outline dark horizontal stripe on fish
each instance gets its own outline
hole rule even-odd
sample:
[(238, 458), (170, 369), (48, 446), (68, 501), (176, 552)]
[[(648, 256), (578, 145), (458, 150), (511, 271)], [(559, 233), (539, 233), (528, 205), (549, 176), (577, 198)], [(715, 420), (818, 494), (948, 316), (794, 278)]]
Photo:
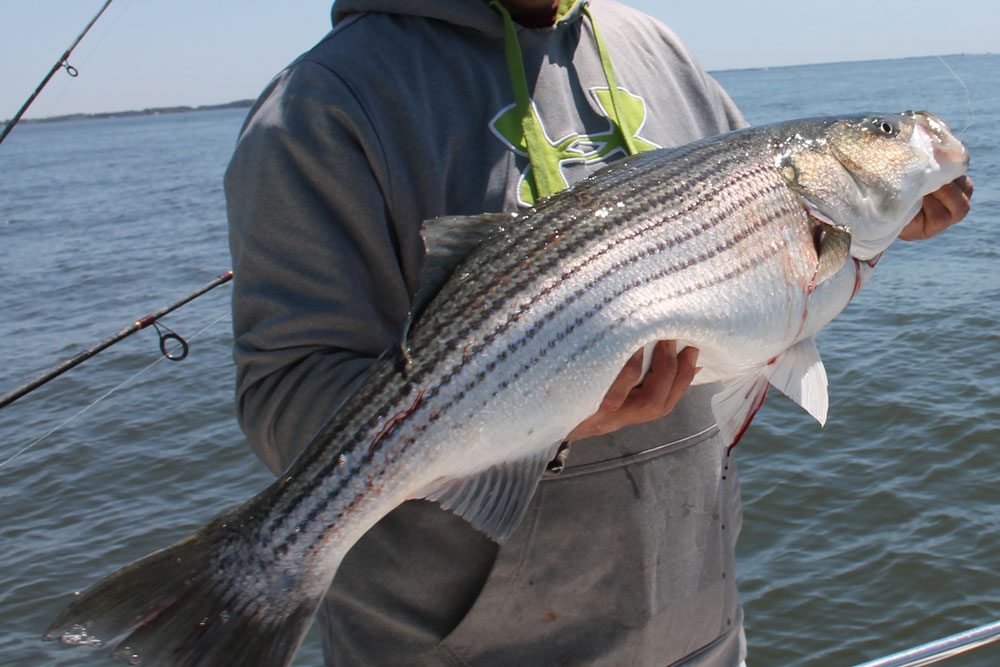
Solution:
[[(782, 218), (795, 209), (787, 208), (776, 211), (773, 217), (763, 220), (734, 236), (722, 241), (693, 258), (687, 258), (644, 278), (637, 279), (626, 287), (606, 296), (582, 317), (578, 317), (574, 325), (569, 326), (550, 340), (550, 347), (569, 336), (575, 328), (629, 291), (655, 280), (660, 280), (671, 274), (690, 268), (716, 256), (725, 250), (734, 248), (762, 228)], [(661, 241), (621, 260), (568, 296), (566, 301), (559, 303), (537, 320), (534, 326), (518, 341), (507, 346), (510, 351), (527, 344), (555, 315), (574, 303), (585, 294), (597, 288), (600, 283), (650, 255), (666, 251), (674, 244), (670, 241)], [(472, 351), (477, 354), (490, 344), (496, 334), (490, 334)], [(491, 370), (499, 362), (506, 361), (506, 351), (502, 351), (497, 359), (486, 364), (487, 370)], [(747, 196), (736, 208), (748, 205), (754, 198)], [(701, 230), (706, 231), (715, 225), (706, 223)], [(676, 293), (678, 297), (686, 291), (682, 290)], [(519, 378), (517, 373), (512, 379)], [(466, 387), (469, 391), (475, 387)]]
[[(732, 248), (764, 227), (788, 214), (797, 212), (796, 207), (778, 210), (773, 218), (759, 223), (742, 234), (731, 243), (721, 243), (713, 249), (707, 250), (694, 261), (688, 260), (663, 269), (653, 274), (637, 278), (627, 285), (602, 298), (585, 317), (579, 317), (551, 340), (548, 347), (553, 347), (560, 341), (571, 335), (574, 330), (605, 307), (617, 301), (626, 293), (665, 278), (682, 270), (711, 259)], [(735, 268), (690, 286), (672, 292), (662, 293), (656, 300), (646, 303), (660, 303), (681, 297), (723, 283), (740, 275), (774, 255), (778, 248), (763, 247), (767, 252), (746, 259)], [(633, 308), (625, 315), (619, 317), (615, 325), (602, 330), (601, 334), (593, 338), (578, 349), (585, 350), (605, 337), (624, 321), (640, 312), (642, 308)], [(507, 385), (505, 380), (490, 396), (494, 396)], [(546, 356), (547, 351), (544, 346), (539, 352), (540, 357)], [(521, 373), (515, 373), (510, 381), (516, 381)], [(662, 252), (666, 247), (658, 247), (655, 252)], [(532, 364), (537, 363), (541, 358), (532, 358)], [(529, 370), (531, 365), (525, 364), (522, 370)], [(580, 354), (576, 353), (570, 358), (575, 360)]]
[[(787, 247), (787, 242), (779, 245), (765, 245), (760, 247), (764, 250), (759, 256), (749, 257), (735, 268), (711, 279), (674, 293), (661, 294), (634, 307), (622, 315), (611, 325), (590, 339), (586, 346), (581, 346), (581, 350), (598, 343), (629, 319), (653, 306), (724, 283), (745, 273), (778, 253), (783, 248)], [(650, 282), (668, 275), (665, 273), (661, 276), (651, 276), (644, 282)], [(575, 359), (580, 353), (575, 353), (570, 359)], [(786, 214), (795, 211), (789, 210)]]
[[(725, 210), (696, 227), (685, 229), (681, 234), (649, 245), (622, 259), (570, 295), (567, 301), (553, 306), (559, 311), (585, 293), (594, 289), (599, 283), (649, 255), (689, 241), (712, 229), (737, 210), (750, 205), (764, 195), (770, 194), (784, 186), (774, 183), (762, 190), (750, 192)], [(580, 266), (562, 273), (558, 281), (540, 291), (517, 310), (508, 315), (507, 321), (488, 334), (468, 352), (468, 356), (474, 356), (491, 344), (496, 337), (503, 334), (540, 301), (573, 277), (575, 271), (581, 270), (623, 244), (633, 240), (638, 234), (630, 234), (614, 240), (586, 259)], [(773, 218), (724, 240), (713, 252), (717, 252), (728, 246), (737, 244), (774, 219)], [(534, 328), (518, 341), (512, 341), (508, 347), (518, 348), (537, 334), (548, 320), (552, 319), (551, 310), (539, 317)], [(453, 377), (465, 364), (464, 356), (462, 362), (454, 366), (446, 377)], [(672, 219), (663, 219), (651, 227), (661, 226), (672, 223)], [(426, 398), (431, 399), (437, 392), (432, 388)], [(452, 350), (456, 348), (464, 339), (453, 342)], [(414, 382), (418, 382), (416, 375), (409, 375)], [(684, 260), (689, 265), (691, 260)]]
[[(696, 184), (710, 182), (713, 175), (745, 161), (745, 157), (732, 155), (728, 146), (718, 146), (716, 151), (702, 150), (700, 162), (687, 162), (675, 168), (685, 173), (684, 182)], [(609, 216), (603, 226), (587, 225), (579, 247), (594, 240), (638, 211), (665, 208), (680, 191), (661, 192), (659, 196), (639, 198), (632, 196), (624, 198), (635, 203), (617, 216)], [(526, 224), (514, 228), (513, 242), (520, 248), (525, 240), (537, 235), (536, 242), (525, 255), (530, 256), (543, 252), (551, 234), (558, 234), (564, 247), (570, 247), (578, 221), (567, 219), (555, 231), (549, 230), (544, 234), (539, 234), (534, 224)], [(745, 173), (738, 172), (733, 176), (713, 185), (706, 196), (696, 197), (685, 208), (666, 212), (666, 216), (653, 224), (665, 224), (694, 211), (700, 206), (713, 201), (740, 181), (764, 170), (771, 165), (758, 163)], [(663, 174), (658, 163), (646, 167), (636, 176), (631, 174), (609, 182), (602, 187), (593, 186), (587, 191), (590, 198), (604, 198), (621, 201), (622, 197), (607, 194), (622, 188), (624, 184), (632, 184), (627, 189), (654, 192), (653, 188), (634, 186), (634, 180), (653, 178), (657, 181), (673, 178), (674, 174)], [(549, 270), (565, 258), (561, 253), (540, 266), (520, 282), (511, 282), (497, 300), (504, 303), (535, 279), (535, 275)], [(343, 434), (349, 442), (359, 441), (392, 411), (389, 405), (351, 433)], [(461, 340), (488, 317), (488, 313), (463, 329), (464, 335), (455, 336), (441, 344), (442, 351), (452, 352), (459, 347)], [(446, 358), (446, 354), (430, 360), (429, 367), (410, 369), (409, 377), (421, 380), (424, 375), (433, 372), (439, 362)], [(454, 318), (455, 313), (470, 311), (464, 299), (461, 305), (444, 309), (439, 318)], [(494, 266), (510, 259), (511, 254), (499, 248), (499, 255), (487, 257), (486, 262)], [(325, 453), (318, 448), (302, 463), (311, 469)], [(556, 204), (557, 195), (540, 206), (539, 214), (551, 214), (547, 209)], [(496, 273), (509, 276), (515, 266), (508, 263)], [(630, 236), (618, 241), (616, 245), (649, 230), (640, 227)], [(676, 150), (674, 154), (685, 153), (686, 148)], [(473, 301), (481, 295), (471, 295)], [(727, 159), (718, 161), (720, 154)], [(524, 314), (524, 307), (516, 315)], [(529, 309), (534, 302), (526, 305)], [(697, 169), (707, 164), (707, 168)]]
[[(563, 199), (584, 198), (595, 201), (611, 201), (616, 202), (625, 200), (643, 205), (633, 206), (631, 210), (648, 209), (651, 203), (663, 208), (666, 203), (692, 190), (676, 187), (677, 180), (682, 180), (686, 184), (696, 185), (711, 182), (710, 177), (729, 168), (735, 163), (742, 163), (747, 159), (742, 155), (733, 155), (729, 146), (717, 145), (713, 151), (701, 147), (700, 162), (686, 162), (674, 165), (677, 172), (665, 171), (659, 160), (651, 160), (640, 167), (631, 167), (620, 172), (615, 179), (599, 179), (600, 173), (591, 176), (576, 185), (585, 187), (562, 191), (529, 210), (530, 215), (522, 215), (519, 220), (524, 221), (539, 218), (565, 218), (563, 227), (546, 230), (562, 237), (572, 233), (577, 227), (578, 220), (585, 211), (564, 211), (557, 208), (563, 204)], [(520, 248), (523, 240), (536, 233), (535, 225), (520, 225), (513, 228), (512, 244)], [(679, 156), (696, 150), (691, 145), (671, 150), (671, 157)], [(543, 242), (530, 248), (525, 254), (532, 255), (545, 247), (546, 236), (542, 235), (539, 240)], [(657, 189), (636, 185), (637, 181), (651, 178), (656, 181)], [(634, 195), (637, 190), (646, 193), (659, 192), (658, 196), (639, 198)], [(670, 189), (662, 187), (663, 181), (670, 181), (675, 187)], [(726, 189), (731, 183), (725, 183), (709, 190)], [(720, 162), (714, 162), (721, 153), (728, 159)], [(622, 189), (628, 192), (623, 195), (609, 194)], [(495, 259), (509, 258), (507, 254), (501, 252)], [(710, 166), (699, 170), (705, 163)]]
[[(732, 179), (714, 190), (710, 195), (693, 203), (689, 206), (643, 225), (632, 228), (625, 233), (611, 240), (596, 252), (584, 258), (579, 258), (583, 261), (571, 270), (564, 271), (556, 282), (540, 291), (514, 311), (509, 314), (506, 323), (488, 335), (486, 341), (491, 342), (495, 336), (505, 333), (510, 326), (518, 321), (540, 301), (573, 277), (575, 271), (583, 270), (589, 265), (627, 243), (658, 228), (673, 224), (677, 219), (694, 214), (702, 206), (711, 204), (723, 192), (729, 191), (733, 184), (743, 181), (763, 172), (761, 167)], [(735, 211), (780, 188), (781, 184), (773, 183), (760, 190), (751, 191), (724, 211), (708, 219), (699, 226), (682, 228), (677, 235), (666, 240), (662, 245), (673, 246), (685, 243), (716, 226)], [(443, 342), (441, 346), (443, 350), (454, 351), (464, 344), (468, 333), (479, 328), (497, 309), (481, 313), (480, 318), (465, 325), (458, 335)], [(494, 302), (505, 302), (523, 291), (525, 286), (537, 280), (535, 275), (525, 277), (520, 283), (511, 284)], [(409, 372), (408, 376), (415, 384), (419, 384), (424, 374), (434, 372), (438, 359), (427, 359), (423, 366)], [(560, 257), (548, 259), (535, 273), (544, 274), (562, 263)], [(461, 302), (454, 310), (458, 312), (468, 313), (471, 309), (469, 303)], [(470, 351), (469, 357), (482, 350), (484, 343), (479, 343)], [(593, 287), (592, 283), (580, 289), (589, 289)], [(439, 337), (441, 329), (433, 327)], [(633, 259), (642, 257), (641, 251)]]
[[(790, 206), (776, 210), (773, 217), (760, 221), (728, 242), (721, 242), (712, 249), (706, 250), (696, 260), (687, 259), (657, 272), (634, 280), (594, 306), (592, 316), (605, 306), (616, 301), (627, 292), (665, 278), (672, 274), (713, 258), (751, 237), (761, 229), (778, 221), (786, 215), (797, 212), (799, 208)], [(670, 300), (732, 280), (765, 261), (781, 250), (787, 244), (775, 245), (761, 245), (761, 252), (747, 258), (734, 268), (703, 281), (676, 291), (660, 295), (656, 299), (648, 301), (647, 305)], [(612, 328), (604, 329), (580, 349), (585, 349), (599, 342), (629, 318), (639, 312), (643, 308), (633, 308), (626, 315), (620, 316)], [(412, 436), (404, 439), (402, 445), (395, 454), (397, 458), (403, 456), (410, 447), (417, 443), (417, 438)], [(349, 510), (373, 490), (365, 488), (359, 491), (345, 511)], [(530, 364), (526, 364), (510, 378), (516, 382), (521, 372), (530, 369), (531, 365), (538, 362), (541, 358), (533, 358)], [(569, 335), (575, 327), (584, 324), (585, 318), (581, 316), (562, 333)], [(339, 489), (331, 489), (331, 494), (321, 502), (323, 507), (339, 493)], [(476, 375), (476, 380), (472, 387), (466, 387), (469, 392), (485, 378), (485, 374)], [(358, 465), (349, 473), (352, 477), (366, 466)], [(426, 425), (414, 425), (416, 435), (425, 430)], [(667, 250), (666, 244), (660, 244), (654, 252), (661, 252)], [(453, 400), (457, 402), (463, 398), (465, 391), (461, 391)], [(438, 408), (444, 412), (453, 404), (449, 403)], [(543, 346), (539, 356), (544, 356), (547, 350)], [(614, 272), (609, 270), (604, 277), (610, 277)], [(575, 359), (579, 353), (575, 353), (570, 359)], [(331, 522), (328, 529), (336, 522)]]
[[(554, 306), (519, 343), (526, 344), (554, 316), (554, 312), (562, 309), (606, 279), (651, 254), (665, 251), (675, 244), (684, 242), (718, 225), (722, 220), (743, 208), (751, 206), (761, 197), (772, 193), (783, 186), (779, 183), (770, 183), (765, 188), (745, 193), (713, 218), (693, 229), (689, 228), (682, 235), (663, 240), (641, 249), (607, 269), (598, 277), (570, 296), (569, 301)], [(750, 227), (718, 240), (714, 247), (702, 250), (701, 255), (686, 258), (651, 275), (636, 280), (596, 304), (587, 316), (591, 317), (629, 291), (715, 257), (721, 253), (735, 248), (766, 226), (776, 223), (785, 215), (797, 209), (792, 201), (788, 206), (776, 209), (770, 217), (762, 218)], [(356, 475), (367, 466), (361, 461), (346, 472), (341, 478), (341, 483), (331, 488), (308, 512), (305, 524), (318, 516), (341, 491), (343, 487), (350, 484)], [(683, 294), (731, 279), (772, 254), (773, 250), (760, 258), (752, 257), (736, 268), (715, 279), (665, 295), (663, 299), (677, 298)], [(447, 410), (486, 378), (487, 372), (479, 372), (464, 390), (460, 390), (448, 404), (434, 407), (438, 414)], [(465, 355), (437, 385), (428, 390), (428, 400), (440, 392), (466, 364)], [(481, 351), (495, 339), (499, 332), (494, 332), (478, 345), (469, 356)], [(555, 337), (564, 338), (572, 333), (573, 329), (586, 321), (582, 316), (576, 322)], [(487, 371), (506, 360), (506, 351), (501, 351), (497, 358), (487, 363)], [(395, 456), (401, 456), (417, 439), (410, 437), (405, 439)], [(369, 492), (362, 490), (343, 511), (347, 512)], [(331, 465), (320, 474), (321, 478), (330, 476), (337, 464)], [(417, 424), (413, 428), (418, 433), (426, 429), (426, 425)], [(570, 272), (563, 272), (560, 283), (571, 278)], [(299, 497), (298, 502), (305, 501), (311, 491)], [(508, 320), (504, 329), (509, 328), (516, 320)], [(520, 372), (515, 372), (511, 382), (519, 378)], [(372, 451), (381, 449), (380, 441)], [(428, 423), (434, 420), (433, 415), (428, 418)], [(614, 243), (622, 243), (623, 239), (617, 239)], [(670, 221), (662, 220), (659, 226)], [(594, 256), (587, 261), (596, 261)], [(541, 355), (546, 354), (543, 347)]]
[[(653, 215), (646, 224), (630, 229), (626, 234), (614, 239), (597, 253), (585, 259), (579, 269), (585, 267), (619, 246), (639, 236), (693, 214), (703, 206), (713, 203), (719, 196), (732, 190), (737, 184), (751, 181), (753, 177), (768, 171), (769, 164), (754, 164), (749, 170), (738, 172), (712, 187), (708, 193), (687, 202), (685, 208), (669, 210), (660, 218)], [(434, 387), (429, 388), (426, 398), (428, 402), (450, 383), (453, 377), (462, 371), (469, 357), (475, 355), (498, 336), (504, 333), (541, 299), (571, 277), (570, 272), (564, 272), (556, 283), (536, 295), (518, 310), (508, 316), (507, 322), (478, 343), (468, 355), (464, 355)], [(726, 209), (698, 227), (685, 229), (668, 241), (660, 244), (664, 247), (686, 242), (717, 225), (736, 210), (747, 205), (778, 188), (780, 184), (770, 183), (761, 190), (752, 190)], [(609, 230), (620, 226), (622, 221), (628, 218), (629, 211), (662, 207), (666, 198), (643, 198), (620, 214), (607, 217), (604, 226), (590, 225), (578, 246), (582, 247)], [(296, 507), (308, 498), (324, 480), (328, 481), (334, 470), (339, 464), (339, 459), (334, 458), (321, 468), (318, 475), (310, 475), (311, 483), (302, 488), (290, 502)], [(318, 499), (318, 506), (324, 509), (340, 489), (349, 484), (364, 465), (360, 464), (346, 471), (339, 483)], [(470, 332), (489, 318), (487, 312), (479, 320), (467, 325), (443, 346), (453, 352)], [(386, 416), (378, 412), (361, 428), (356, 430), (348, 440), (355, 446)], [(523, 290), (525, 285), (535, 279), (535, 275), (525, 275), (524, 281), (510, 285), (498, 300), (510, 298)], [(418, 379), (421, 373), (432, 373), (447, 354), (426, 361), (424, 366), (410, 376)], [(557, 254), (541, 264), (533, 273), (545, 273), (563, 258)], [(523, 344), (537, 333), (550, 317), (539, 320), (535, 331), (517, 342)], [(548, 231), (539, 237), (545, 240), (536, 246), (539, 252), (544, 249), (552, 232)], [(486, 376), (481, 372), (465, 390), (474, 389)], [(715, 164), (706, 174), (713, 174), (731, 163)], [(312, 461), (306, 464), (307, 469), (313, 468), (317, 458), (326, 453), (317, 451)], [(641, 252), (623, 264), (632, 263), (645, 255)], [(452, 405), (436, 406), (437, 413), (445, 411)], [(271, 526), (276, 530), (284, 522), (279, 520)], [(468, 311), (468, 305), (463, 303), (456, 309)], [(482, 294), (462, 295), (474, 300)], [(724, 245), (737, 243), (737, 239), (728, 239)], [(314, 517), (320, 512), (311, 510), (307, 515)], [(606, 271), (604, 277), (609, 276), (616, 271)], [(372, 452), (381, 448), (380, 441)], [(497, 359), (489, 363), (495, 366)], [(412, 387), (418, 380), (408, 384)], [(532, 229), (527, 234), (537, 233)], [(614, 270), (620, 270), (621, 263)], [(464, 390), (458, 396), (464, 397)]]
[[(522, 291), (524, 286), (534, 280), (536, 275), (545, 273), (566, 258), (569, 251), (578, 249), (621, 225), (641, 212), (648, 213), (655, 209), (666, 211), (663, 219), (651, 219), (648, 225), (638, 225), (632, 228), (632, 233), (612, 243), (609, 250), (621, 243), (648, 232), (652, 228), (668, 223), (696, 210), (702, 205), (713, 202), (722, 194), (738, 183), (773, 167), (768, 164), (756, 164), (748, 171), (736, 173), (728, 179), (713, 185), (706, 194), (691, 198), (686, 207), (672, 209), (666, 205), (678, 198), (679, 191), (662, 192), (657, 196), (639, 198), (627, 195), (626, 200), (632, 203), (601, 219), (604, 225), (579, 224), (579, 217), (586, 217), (593, 223), (594, 210), (587, 211), (585, 216), (577, 214), (560, 216), (557, 212), (551, 216), (554, 220), (564, 217), (561, 227), (546, 227), (546, 233), (529, 232), (538, 235), (537, 244), (525, 251), (519, 243), (510, 243), (519, 247), (518, 256), (532, 257), (543, 252), (553, 236), (559, 239), (560, 252), (548, 253), (548, 259), (528, 273), (511, 271), (520, 266), (521, 260), (510, 263), (511, 253), (505, 248), (498, 248), (496, 254), (483, 257), (480, 262), (501, 276), (522, 275), (522, 283), (507, 281), (507, 289), (499, 298), (504, 299)], [(590, 194), (590, 198), (623, 201), (621, 196), (612, 196), (604, 192), (621, 189), (622, 183), (617, 182)], [(493, 287), (486, 283), (479, 293), (469, 294), (459, 293), (467, 299), (449, 310), (455, 312), (467, 312), (468, 300), (475, 300)], [(709, 169), (687, 178), (704, 179), (731, 166), (730, 162), (743, 163), (735, 158), (728, 162), (714, 165)], [(446, 319), (445, 313), (439, 311), (439, 319)], [(656, 171), (657, 181), (664, 177)], [(599, 208), (609, 208), (617, 203), (613, 203)]]

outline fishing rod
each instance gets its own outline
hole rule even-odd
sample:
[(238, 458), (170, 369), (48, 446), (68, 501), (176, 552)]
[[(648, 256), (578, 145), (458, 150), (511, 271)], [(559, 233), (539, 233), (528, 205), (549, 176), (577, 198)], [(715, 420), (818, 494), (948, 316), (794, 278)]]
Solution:
[[(187, 295), (130, 324), (114, 334), (96, 343), (73, 357), (50, 368), (31, 380), (0, 396), (0, 410), (20, 398), (139, 330), (154, 326), (159, 336), (159, 346), (162, 354), (170, 360), (179, 361), (187, 356), (189, 349), (188, 343), (180, 336), (165, 326), (157, 322), (158, 319), (216, 287), (230, 281), (233, 277), (233, 271), (229, 270)], [(179, 343), (181, 347), (179, 352), (167, 350), (167, 344), (171, 342)]]
[(855, 667), (919, 667), (947, 659), (1000, 639), (1000, 620), (946, 637), (879, 659), (863, 663)]
[(112, 2), (112, 0), (107, 0), (104, 4), (53, 67), (20, 109), (0, 133), (0, 144), (4, 140), (42, 90), (59, 69), (64, 67), (70, 77), (76, 77), (79, 73), (77, 69), (69, 64), (68, 60), (71, 53)]

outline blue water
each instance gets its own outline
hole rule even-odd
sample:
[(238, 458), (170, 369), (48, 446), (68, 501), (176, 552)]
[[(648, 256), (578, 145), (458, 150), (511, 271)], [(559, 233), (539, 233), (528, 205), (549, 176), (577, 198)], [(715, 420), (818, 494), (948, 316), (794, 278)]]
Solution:
[[(995, 231), (1000, 211), (1000, 56), (946, 57), (972, 94), (935, 58), (718, 72), (717, 76), (753, 124), (824, 113), (923, 108), (943, 116), (969, 146), (976, 189), (973, 212), (959, 226), (929, 242), (894, 245), (846, 312), (823, 332), (819, 343), (830, 378), (830, 423), (823, 429), (780, 395), (772, 395), (738, 450), (746, 514), (739, 552), (740, 582), (746, 613), (751, 665), (849, 665), (1000, 618), (1000, 372), (1000, 279)], [(37, 639), (72, 591), (93, 582), (99, 575), (183, 536), (226, 507), (268, 484), (271, 475), (250, 454), (234, 421), (227, 285), (168, 316), (163, 322), (191, 341), (191, 356), (179, 364), (159, 359), (155, 332), (143, 330), (0, 413), (0, 462), (68, 419), (63, 426), (0, 468), (0, 665), (104, 665), (103, 654), (43, 644)], [(0, 393), (201, 285), (229, 267), (221, 177), (245, 110), (18, 126), (0, 149)], [(984, 667), (1000, 665), (1000, 648), (986, 647), (945, 664)], [(319, 647), (310, 637), (295, 665), (318, 665)]]
[[(716, 73), (752, 124), (793, 116), (836, 113), (852, 109), (926, 109), (943, 117), (956, 132), (971, 124), (961, 137), (971, 153), (970, 175), (977, 185), (972, 214), (957, 227), (931, 241), (893, 245), (852, 305), (820, 335), (818, 342), (830, 380), (830, 420), (822, 431), (784, 397), (772, 397), (739, 447), (746, 517), (738, 554), (751, 660), (760, 665), (849, 665), (1000, 618), (1000, 350), (1000, 249), (994, 237), (1000, 208), (1000, 56), (945, 57), (970, 90), (971, 98), (944, 64), (931, 58)], [(1000, 647), (978, 649), (948, 665), (1000, 666)]]

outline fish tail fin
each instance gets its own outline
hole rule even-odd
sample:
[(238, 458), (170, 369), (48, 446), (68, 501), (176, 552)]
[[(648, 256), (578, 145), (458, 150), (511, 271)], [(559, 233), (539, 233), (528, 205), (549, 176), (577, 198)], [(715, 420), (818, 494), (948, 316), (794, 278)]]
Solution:
[(228, 555), (225, 517), (220, 517), (187, 539), (149, 555), (108, 576), (76, 596), (45, 633), (44, 640), (58, 640), (67, 645), (114, 646), (114, 657), (134, 665), (183, 667), (231, 666), (253, 664), (288, 665), (302, 640), (326, 588), (305, 597), (294, 592), (300, 573), (288, 573), (290, 590), (283, 590), (280, 599), (269, 591), (263, 581), (255, 582), (251, 560)]

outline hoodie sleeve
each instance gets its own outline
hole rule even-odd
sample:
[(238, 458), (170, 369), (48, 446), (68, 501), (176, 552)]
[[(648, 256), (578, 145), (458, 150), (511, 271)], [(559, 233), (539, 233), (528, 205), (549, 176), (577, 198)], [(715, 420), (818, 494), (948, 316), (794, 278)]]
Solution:
[(713, 91), (716, 98), (718, 107), (723, 115), (725, 124), (723, 132), (741, 129), (745, 128), (749, 126), (738, 107), (728, 94), (715, 78), (707, 73), (705, 75), (709, 82), (709, 87)]
[(388, 178), (383, 151), (365, 112), (341, 78), (320, 65), (303, 60), (276, 77), (250, 114), (225, 177), (234, 272), (233, 317), (237, 374), (236, 399), (238, 419), (255, 453), (275, 472), (283, 471), (354, 387), (372, 361), (391, 343), (409, 308), (411, 291), (401, 257), (416, 257), (418, 239), (399, 239), (388, 212)]

